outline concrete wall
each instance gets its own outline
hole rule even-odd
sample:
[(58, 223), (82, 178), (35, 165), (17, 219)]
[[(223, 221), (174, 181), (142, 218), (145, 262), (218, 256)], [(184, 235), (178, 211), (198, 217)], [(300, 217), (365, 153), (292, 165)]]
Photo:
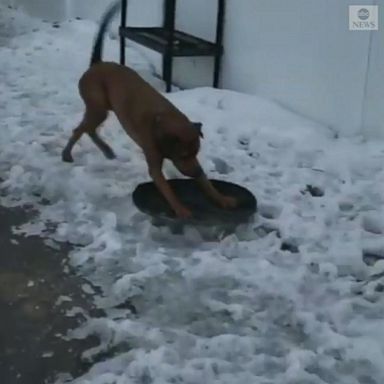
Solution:
[[(380, 31), (351, 32), (348, 28), (348, 8), (352, 0), (227, 0), (225, 39), (225, 53), (222, 72), (222, 87), (234, 90), (264, 95), (299, 113), (331, 127), (343, 134), (355, 134), (363, 131), (373, 135), (384, 135), (384, 109), (381, 105), (384, 101), (384, 23), (380, 24)], [(97, 20), (111, 0), (7, 0), (22, 4), (33, 14), (47, 17), (48, 8), (52, 18), (80, 16)], [(217, 0), (177, 0), (177, 27), (207, 39), (214, 39)], [(181, 86), (191, 87), (211, 84), (212, 62), (210, 58), (176, 59), (174, 78)], [(161, 21), (162, 0), (130, 0), (129, 24), (159, 25)], [(377, 4), (384, 10), (384, 0), (358, 0), (359, 5)], [(161, 61), (159, 55), (147, 53), (160, 73)]]

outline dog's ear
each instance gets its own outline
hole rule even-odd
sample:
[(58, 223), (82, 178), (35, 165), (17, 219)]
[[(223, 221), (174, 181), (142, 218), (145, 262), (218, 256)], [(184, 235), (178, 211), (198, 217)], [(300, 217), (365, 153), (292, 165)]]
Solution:
[(194, 122), (192, 123), (195, 129), (196, 128), (198, 130), (199, 134), (200, 137), (203, 138), (204, 138), (204, 136), (202, 132), (202, 123), (198, 122)]

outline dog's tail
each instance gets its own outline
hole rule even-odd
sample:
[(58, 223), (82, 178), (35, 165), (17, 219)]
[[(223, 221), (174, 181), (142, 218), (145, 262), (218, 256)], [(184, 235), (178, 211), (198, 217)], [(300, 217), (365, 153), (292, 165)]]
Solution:
[(94, 42), (90, 64), (91, 66), (102, 61), (103, 41), (105, 32), (109, 25), (112, 19), (119, 10), (121, 6), (121, 1), (119, 0), (112, 5), (110, 7), (105, 13), (101, 21), (99, 29)]

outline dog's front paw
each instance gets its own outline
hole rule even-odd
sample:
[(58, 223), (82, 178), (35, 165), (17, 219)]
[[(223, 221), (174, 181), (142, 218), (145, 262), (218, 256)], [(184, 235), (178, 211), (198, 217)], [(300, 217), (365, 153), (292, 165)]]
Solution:
[(180, 219), (188, 219), (192, 217), (192, 212), (186, 207), (182, 205), (175, 207), (174, 210), (176, 214), (176, 216)]
[(228, 196), (221, 195), (217, 202), (221, 207), (227, 209), (236, 208), (238, 203), (236, 199), (232, 197)]
[(74, 161), (73, 157), (72, 157), (71, 153), (67, 152), (68, 151), (63, 151), (62, 154), (62, 161), (70, 163), (73, 163)]

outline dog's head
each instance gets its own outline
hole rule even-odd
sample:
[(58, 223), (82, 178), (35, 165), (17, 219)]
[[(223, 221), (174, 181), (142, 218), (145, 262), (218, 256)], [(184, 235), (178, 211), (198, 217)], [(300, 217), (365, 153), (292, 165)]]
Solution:
[(162, 155), (167, 158), (175, 162), (181, 163), (190, 161), (190, 160), (195, 158), (199, 151), (200, 147), (200, 140), (203, 136), (202, 131), (202, 124), (200, 123), (185, 121), (181, 121), (175, 120), (166, 116), (157, 117), (156, 124), (156, 129), (157, 143)]

